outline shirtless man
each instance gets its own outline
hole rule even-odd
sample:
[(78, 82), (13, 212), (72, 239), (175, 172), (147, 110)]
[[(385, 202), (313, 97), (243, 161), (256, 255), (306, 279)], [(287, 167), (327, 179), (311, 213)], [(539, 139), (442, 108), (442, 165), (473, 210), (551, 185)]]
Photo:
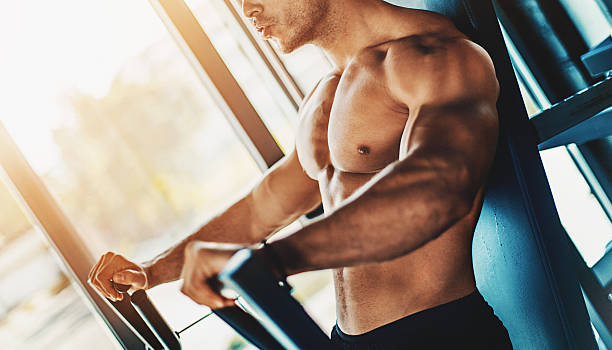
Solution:
[(236, 250), (207, 242), (230, 243), (248, 246), (263, 240), (322, 203), (326, 215), (285, 238), (272, 242), (269, 246), (288, 275), (314, 270), (333, 269), (337, 305), (337, 324), (331, 336), (339, 348), (362, 349), (450, 349), (504, 349), (510, 346), (506, 330), (476, 290), (471, 255), (473, 233), (481, 208), (486, 177), (496, 150), (498, 127), (496, 104), (499, 89), (492, 62), (485, 50), (468, 40), (446, 17), (431, 12), (397, 7), (380, 0), (243, 0), (243, 11), (264, 37), (272, 40), (287, 54), (308, 42), (319, 46), (332, 58), (336, 68), (319, 83), (301, 105), (295, 150), (273, 167), (247, 195), (204, 225), (200, 230), (152, 260), (138, 265), (115, 253), (105, 253), (89, 274), (91, 283), (108, 299), (122, 299), (110, 281), (131, 285), (133, 289), (147, 288), (183, 278), (182, 292), (196, 302), (216, 309), (234, 303), (222, 297), (205, 282), (218, 274)]

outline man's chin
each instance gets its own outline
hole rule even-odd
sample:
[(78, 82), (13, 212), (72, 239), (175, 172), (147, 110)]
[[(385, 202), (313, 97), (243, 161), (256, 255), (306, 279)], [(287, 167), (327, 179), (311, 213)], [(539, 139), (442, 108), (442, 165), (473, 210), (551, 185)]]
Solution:
[(271, 38), (270, 40), (277, 49), (279, 51), (283, 54), (289, 54), (296, 50), (297, 48), (299, 48), (294, 45), (288, 45), (280, 40), (276, 38)]

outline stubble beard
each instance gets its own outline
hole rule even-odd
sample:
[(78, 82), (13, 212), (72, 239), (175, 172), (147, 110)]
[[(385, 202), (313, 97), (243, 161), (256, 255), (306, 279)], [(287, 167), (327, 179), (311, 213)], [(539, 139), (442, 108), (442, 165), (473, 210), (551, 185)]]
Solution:
[(288, 28), (288, 35), (285, 36), (286, 40), (275, 39), (276, 45), (283, 53), (288, 54), (307, 44), (316, 42), (318, 38), (325, 35), (325, 20), (327, 16), (328, 6), (327, 1), (321, 1), (308, 9), (297, 9), (292, 12), (298, 15), (288, 16), (285, 23), (289, 23)]

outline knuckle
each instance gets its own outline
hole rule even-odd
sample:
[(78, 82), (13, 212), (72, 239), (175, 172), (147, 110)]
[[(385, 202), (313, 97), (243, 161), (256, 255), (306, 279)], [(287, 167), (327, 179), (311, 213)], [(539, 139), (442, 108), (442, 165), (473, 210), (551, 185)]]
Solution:
[(182, 290), (188, 291), (191, 287), (191, 285), (190, 281), (184, 281), (182, 288)]
[(188, 242), (184, 249), (188, 252), (192, 251), (194, 248), (196, 243), (194, 241)]
[(98, 278), (96, 278), (95, 281), (96, 282), (95, 284), (98, 289), (106, 292), (106, 289), (104, 285), (103, 281)]
[(190, 241), (186, 246), (185, 248), (187, 253), (190, 254), (197, 254), (202, 251), (202, 242), (200, 241)]
[(195, 242), (189, 242), (185, 247), (185, 248), (184, 252), (187, 259), (193, 258), (192, 257), (195, 250)]
[(188, 294), (189, 292), (186, 286), (184, 285), (180, 288), (180, 292), (184, 294), (185, 295), (189, 296)]

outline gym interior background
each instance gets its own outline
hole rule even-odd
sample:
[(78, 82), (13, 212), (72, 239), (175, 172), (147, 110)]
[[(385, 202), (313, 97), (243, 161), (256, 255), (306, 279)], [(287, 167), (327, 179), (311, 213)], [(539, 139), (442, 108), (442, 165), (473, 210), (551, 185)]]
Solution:
[[(233, 0), (40, 1), (1, 2), (0, 7), (0, 166), (0, 342), (2, 349), (108, 349), (121, 347), (84, 288), (82, 274), (102, 252), (113, 250), (140, 261), (150, 257), (191, 232), (203, 221), (247, 191), (262, 172), (293, 147), (298, 107), (302, 98), (332, 66), (320, 49), (309, 46), (289, 55), (281, 55), (268, 43), (262, 41), (240, 17), (239, 5)], [(500, 0), (496, 4), (527, 110), (532, 117), (579, 91), (604, 79), (606, 73), (590, 75), (580, 57), (610, 42), (612, 31), (612, 3), (608, 0), (513, 0), (517, 4), (542, 10), (541, 28), (552, 32), (532, 33), (533, 40), (541, 40), (536, 51), (525, 37), (521, 8)], [(544, 149), (540, 152), (563, 227), (590, 269), (605, 263), (612, 236), (612, 137)], [(330, 272), (324, 271), (292, 277), (296, 296), (327, 333), (334, 324), (335, 314)], [(172, 328), (181, 329), (208, 311), (179, 293), (177, 282), (152, 289), (149, 294)], [(237, 349), (250, 348), (233, 330), (212, 316), (181, 335), (183, 348)], [(575, 77), (557, 84), (547, 69), (556, 69), (559, 77), (569, 76), (572, 64), (583, 76), (582, 87)], [(564, 65), (546, 64), (553, 54), (568, 55)], [(279, 234), (308, 222), (304, 217)], [(594, 330), (600, 350), (607, 347)], [(9, 174), (21, 174), (19, 182)], [(550, 49), (559, 42), (562, 49)]]

